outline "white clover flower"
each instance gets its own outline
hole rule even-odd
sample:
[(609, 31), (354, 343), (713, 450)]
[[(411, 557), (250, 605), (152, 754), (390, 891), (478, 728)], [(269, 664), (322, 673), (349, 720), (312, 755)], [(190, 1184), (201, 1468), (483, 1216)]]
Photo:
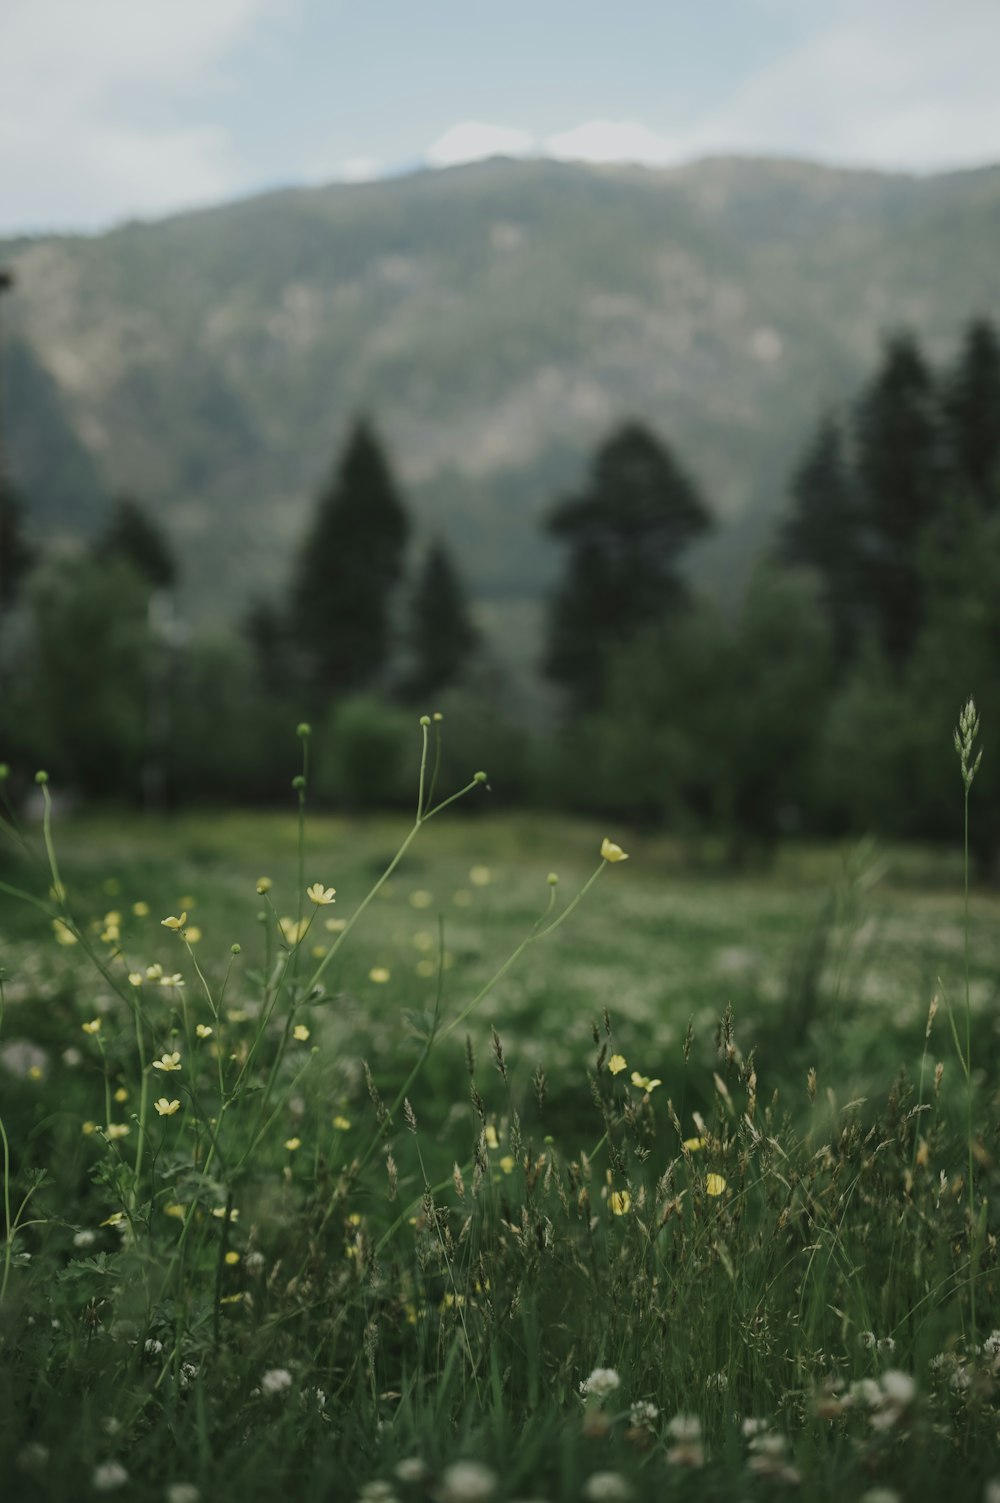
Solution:
[(631, 1498), (632, 1490), (628, 1481), (617, 1472), (609, 1471), (595, 1472), (588, 1478), (583, 1488), (584, 1497), (591, 1503), (625, 1503)]
[(73, 1241), (74, 1247), (82, 1249), (91, 1247), (97, 1239), (96, 1231), (84, 1228), (74, 1234)]
[(398, 1462), (395, 1468), (395, 1474), (402, 1482), (417, 1484), (423, 1481), (427, 1475), (427, 1467), (425, 1462), (418, 1456), (404, 1458)]
[(163, 1343), (159, 1339), (153, 1338), (148, 1338), (144, 1344), (143, 1350), (146, 1355), (154, 1357), (162, 1353), (163, 1347)]
[(460, 1461), (447, 1468), (442, 1477), (442, 1497), (445, 1503), (481, 1503), (490, 1498), (496, 1488), (497, 1476), (489, 1467), (474, 1461)]
[(610, 1368), (595, 1368), (588, 1377), (580, 1383), (580, 1393), (586, 1397), (592, 1397), (601, 1402), (620, 1387), (620, 1378), (616, 1371)]
[(362, 1485), (359, 1494), (359, 1503), (396, 1503), (396, 1494), (391, 1484), (383, 1479), (374, 1479)]
[(682, 1442), (698, 1442), (701, 1437), (701, 1427), (700, 1420), (697, 1416), (684, 1414), (677, 1414), (670, 1420), (667, 1427), (668, 1433), (673, 1439)]
[(200, 1503), (200, 1489), (193, 1483), (180, 1481), (169, 1484), (165, 1490), (165, 1497), (166, 1503)]
[(266, 1371), (262, 1376), (260, 1382), (260, 1392), (266, 1396), (273, 1396), (285, 1392), (292, 1384), (292, 1375), (287, 1369), (277, 1368)]
[(630, 1408), (630, 1422), (633, 1428), (643, 1427), (649, 1429), (653, 1428), (660, 1412), (656, 1405), (647, 1401), (639, 1401), (632, 1404)]
[(123, 1486), (129, 1481), (129, 1474), (123, 1465), (114, 1459), (101, 1463), (94, 1469), (91, 1480), (93, 1488), (97, 1491), (102, 1492), (114, 1491)]

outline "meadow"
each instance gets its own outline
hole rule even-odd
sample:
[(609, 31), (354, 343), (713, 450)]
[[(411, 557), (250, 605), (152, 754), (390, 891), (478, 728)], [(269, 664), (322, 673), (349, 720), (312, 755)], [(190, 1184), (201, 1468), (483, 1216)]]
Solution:
[(72, 811), (40, 783), (37, 818), (8, 831), (0, 861), (3, 956), (0, 1079), (5, 1239), (0, 1266), (0, 1470), (20, 1496), (56, 1501), (102, 1494), (175, 1503), (244, 1498), (406, 1500), (728, 1498), (909, 1499), (1000, 1497), (997, 1395), (1000, 1354), (997, 1236), (1000, 896), (986, 889), (963, 899), (962, 784), (957, 761), (954, 848), (787, 844), (765, 869), (734, 872), (660, 834), (532, 814), (492, 814), (484, 778), (434, 815), (429, 769), (414, 780), (418, 817), (343, 818), (310, 810), (306, 759), (287, 816), (197, 811), (159, 820)]

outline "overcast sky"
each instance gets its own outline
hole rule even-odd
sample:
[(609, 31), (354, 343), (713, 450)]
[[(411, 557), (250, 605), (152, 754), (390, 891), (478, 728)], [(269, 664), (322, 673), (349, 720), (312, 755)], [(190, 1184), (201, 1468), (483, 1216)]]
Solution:
[(427, 165), (446, 165), (497, 153), (670, 164), (717, 152), (788, 154), (834, 163), (924, 172), (1000, 161), (1000, 0), (616, 0), (257, 0), (2, 0), (0, 7), (0, 233), (56, 228), (99, 229), (130, 217), (151, 217), (280, 185), (362, 179)]

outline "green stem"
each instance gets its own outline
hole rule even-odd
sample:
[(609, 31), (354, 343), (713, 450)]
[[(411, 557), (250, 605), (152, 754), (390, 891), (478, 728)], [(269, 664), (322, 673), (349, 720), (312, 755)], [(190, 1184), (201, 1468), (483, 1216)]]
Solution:
[(976, 1246), (977, 1239), (974, 1188), (972, 1051), (971, 1046), (971, 1006), (969, 958), (969, 784), (966, 780), (964, 795), (964, 847), (963, 851), (964, 903), (964, 981), (965, 987), (968, 1171), (969, 1238), (972, 1255), (970, 1266), (970, 1305), (971, 1339), (974, 1347), (977, 1339), (976, 1284), (977, 1271)]

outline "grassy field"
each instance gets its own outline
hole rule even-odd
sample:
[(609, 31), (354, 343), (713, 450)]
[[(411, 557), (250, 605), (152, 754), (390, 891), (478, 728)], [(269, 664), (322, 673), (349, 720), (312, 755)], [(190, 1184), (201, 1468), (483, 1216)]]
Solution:
[[(0, 1466), (22, 1495), (62, 1501), (104, 1492), (177, 1503), (220, 1498), (397, 1499), (757, 1498), (788, 1488), (812, 1499), (978, 1497), (1000, 1467), (996, 1402), (1000, 1315), (992, 1203), (997, 1199), (1000, 899), (973, 892), (969, 916), (971, 1050), (966, 1038), (961, 854), (788, 846), (765, 873), (725, 874), (658, 837), (562, 820), (445, 811), (422, 827), (390, 877), (367, 899), (412, 826), (408, 820), (295, 817), (196, 813), (165, 821), (75, 815), (53, 822), (61, 886), (55, 889), (37, 828), (0, 858), (4, 1006), (0, 1050), (7, 1239), (0, 1271)], [(630, 860), (605, 864), (577, 907), (557, 921), (598, 868), (605, 834), (626, 848)], [(313, 903), (303, 889), (335, 887), (337, 901)]]

